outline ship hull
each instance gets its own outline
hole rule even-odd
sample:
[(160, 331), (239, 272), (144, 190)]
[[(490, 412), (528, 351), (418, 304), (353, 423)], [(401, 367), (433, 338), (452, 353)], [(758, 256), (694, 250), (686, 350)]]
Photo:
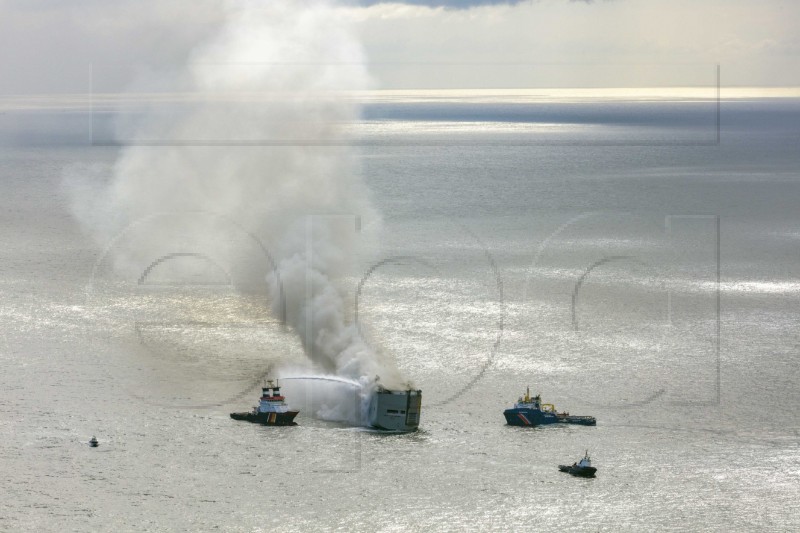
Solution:
[(251, 412), (230, 413), (230, 417), (235, 420), (247, 421), (264, 425), (277, 426), (293, 426), (298, 424), (293, 420), (300, 411), (286, 411), (288, 412), (278, 413), (274, 412), (270, 413), (259, 413), (255, 414)]
[(592, 426), (596, 425), (596, 418), (589, 416), (579, 416), (559, 415), (555, 413), (523, 408), (514, 408), (503, 411), (508, 425), (517, 426), (533, 426), (555, 424), (571, 424)]
[(561, 472), (565, 472), (578, 477), (594, 477), (597, 469), (594, 467), (583, 467), (575, 465), (571, 466), (565, 465), (559, 465), (559, 469)]

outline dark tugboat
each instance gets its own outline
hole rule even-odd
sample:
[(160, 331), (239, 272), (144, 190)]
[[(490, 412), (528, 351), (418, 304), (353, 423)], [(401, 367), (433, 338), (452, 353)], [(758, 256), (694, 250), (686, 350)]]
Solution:
[(90, 440), (89, 442), (89, 446), (92, 447), (97, 447), (99, 446), (99, 442), (94, 435)]
[(559, 465), (559, 470), (570, 474), (574, 476), (583, 477), (594, 477), (597, 469), (591, 466), (591, 462), (587, 449), (585, 456), (579, 461), (570, 465)]
[(266, 425), (285, 426), (289, 426), (298, 425), (293, 421), (299, 411), (289, 409), (285, 402), (285, 398), (280, 393), (280, 387), (271, 380), (268, 380), (262, 390), (262, 395), (258, 406), (254, 407), (252, 411), (248, 412), (235, 412), (230, 414), (230, 417), (236, 420), (242, 420)]
[(567, 412), (557, 413), (553, 404), (542, 403), (539, 395), (530, 398), (530, 392), (528, 388), (524, 397), (520, 397), (513, 407), (503, 411), (508, 425), (519, 426), (533, 426), (556, 423), (586, 425), (592, 426), (596, 425), (596, 419), (591, 416), (577, 416), (571, 415)]

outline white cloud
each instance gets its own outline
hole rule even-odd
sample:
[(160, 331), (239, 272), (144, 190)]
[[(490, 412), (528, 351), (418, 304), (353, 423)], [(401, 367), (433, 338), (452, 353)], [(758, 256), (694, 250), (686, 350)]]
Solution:
[(107, 80), (116, 87), (130, 78), (122, 66), (142, 65), (159, 66), (174, 64), (183, 61), (193, 47), (206, 36), (221, 19), (219, 2), (215, 0), (197, 0), (191, 3), (181, 0), (118, 0), (111, 2), (96, 0), (79, 0), (75, 2), (60, 2), (45, 0), (20, 1), (0, 0), (0, 93), (19, 93), (84, 92), (88, 90), (91, 67), (111, 67), (108, 72), (116, 71), (118, 80)]
[[(672, 0), (647, 0), (585, 3), (543, 0), (515, 5), (485, 6), (459, 11), (416, 7), (407, 12), (383, 4), (360, 10), (359, 28), (376, 73), (390, 85), (435, 86), (451, 81), (485, 88), (493, 84), (503, 87), (558, 86), (691, 85), (714, 83), (715, 64), (722, 64), (724, 83), (740, 85), (800, 85), (800, 69), (798, 63), (798, 37), (793, 21), (800, 20), (800, 2), (740, 0)], [(405, 68), (384, 66), (386, 62), (476, 62), (471, 74), (457, 66)], [(515, 61), (521, 66), (504, 68), (492, 64)]]
[[(800, 2), (789, 0), (625, 0), (589, 2), (558, 0), (540, 0), (515, 4), (479, 5), (464, 10), (396, 2), (359, 6), (352, 3), (340, 9), (341, 16), (352, 18), (372, 62), (372, 70), (384, 86), (455, 86), (459, 84), (478, 87), (625, 85), (708, 83), (711, 66), (721, 63), (724, 83), (740, 85), (800, 85), (800, 41), (794, 22), (800, 19)], [(131, 65), (166, 66), (180, 64), (220, 21), (221, 0), (82, 0), (66, 3), (49, 0), (0, 0), (0, 93), (86, 92), (91, 64), (98, 70), (111, 65), (96, 82), (119, 88), (132, 76)], [(473, 68), (449, 66), (420, 66), (415, 63), (481, 63)]]

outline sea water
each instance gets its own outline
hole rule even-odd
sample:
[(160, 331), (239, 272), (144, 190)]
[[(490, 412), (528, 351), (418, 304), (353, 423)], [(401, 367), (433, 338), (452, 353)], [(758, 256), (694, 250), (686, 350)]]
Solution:
[[(799, 528), (800, 440), (798, 352), (800, 312), (800, 99), (754, 97), (722, 100), (719, 117), (714, 99), (479, 101), (454, 97), (372, 103), (352, 139), (374, 202), (383, 217), (377, 256), (362, 258), (352, 277), (340, 282), (364, 336), (395, 356), (404, 375), (424, 392), (420, 431), (408, 434), (385, 434), (330, 421), (344, 406), (332, 404), (334, 384), (283, 383), (288, 402), (301, 408), (297, 427), (277, 428), (233, 422), (228, 412), (247, 409), (255, 402), (262, 377), (276, 367), (306, 364), (298, 337), (269, 314), (265, 291), (226, 279), (144, 279), (117, 274), (107, 250), (84, 235), (70, 210), (64, 169), (91, 168), (109, 176), (120, 147), (92, 145), (92, 118), (80, 113), (9, 111), (0, 118), (3, 146), (0, 156), (0, 408), (2, 484), (0, 530), (438, 531), (591, 530), (791, 531)], [(597, 427), (509, 428), (502, 414), (528, 387), (561, 410), (597, 417)], [(577, 479), (559, 472), (556, 465), (576, 461), (588, 448), (598, 472), (596, 479)], [(95, 450), (86, 444), (93, 434), (101, 443)]]

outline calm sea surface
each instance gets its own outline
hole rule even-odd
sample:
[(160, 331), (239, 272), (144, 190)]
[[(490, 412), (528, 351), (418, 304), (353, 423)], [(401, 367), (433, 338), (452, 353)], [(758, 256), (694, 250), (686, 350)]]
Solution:
[[(522, 531), (797, 531), (800, 525), (800, 99), (749, 99), (722, 101), (718, 136), (714, 101), (390, 102), (369, 105), (355, 142), (373, 201), (383, 217), (377, 258), (364, 259), (348, 286), (352, 311), (357, 286), (359, 321), (366, 337), (395, 355), (402, 370), (424, 393), (421, 427), (415, 434), (388, 435), (321, 420), (336, 384), (285, 382), (284, 392), (301, 410), (296, 428), (268, 428), (231, 421), (229, 411), (248, 409), (258, 396), (258, 378), (272, 364), (304, 361), (298, 338), (271, 318), (262, 292), (228, 283), (152, 283), (115, 274), (106, 250), (84, 235), (71, 213), (63, 180), (66, 170), (87, 167), (109, 175), (120, 147), (91, 145), (85, 114), (14, 110), (0, 115), (0, 467), (0, 531)], [(508, 428), (502, 414), (529, 386), (562, 411), (596, 416), (597, 427)], [(575, 461), (588, 449), (599, 472), (594, 480), (577, 479), (558, 472), (557, 464)], [(85, 445), (93, 434), (102, 442), (96, 450)]]

